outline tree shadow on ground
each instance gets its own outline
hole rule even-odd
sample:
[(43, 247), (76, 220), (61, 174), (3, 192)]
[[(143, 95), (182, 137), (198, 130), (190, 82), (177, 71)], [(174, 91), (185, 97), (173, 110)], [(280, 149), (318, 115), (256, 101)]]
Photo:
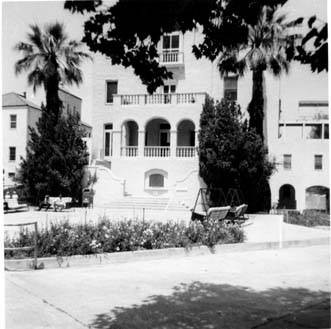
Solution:
[(275, 288), (260, 292), (254, 291), (246, 287), (234, 286), (224, 284), (220, 285), (197, 282), (190, 284), (183, 284), (175, 287), (172, 295), (168, 296), (158, 295), (150, 297), (140, 305), (135, 305), (129, 308), (118, 307), (108, 313), (96, 315), (91, 327), (97, 329), (220, 329), (237, 328), (241, 329), (250, 328), (286, 329), (303, 328), (330, 328), (330, 320), (329, 316), (330, 306), (329, 293), (321, 291), (315, 292), (302, 288)]

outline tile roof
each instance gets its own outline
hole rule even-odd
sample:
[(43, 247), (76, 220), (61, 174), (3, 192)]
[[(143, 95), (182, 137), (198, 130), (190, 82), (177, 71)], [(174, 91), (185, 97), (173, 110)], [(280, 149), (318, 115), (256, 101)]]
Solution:
[(22, 106), (28, 106), (36, 109), (40, 109), (41, 108), (37, 105), (28, 100), (21, 95), (17, 93), (13, 92), (11, 92), (3, 95), (2, 96), (2, 107)]

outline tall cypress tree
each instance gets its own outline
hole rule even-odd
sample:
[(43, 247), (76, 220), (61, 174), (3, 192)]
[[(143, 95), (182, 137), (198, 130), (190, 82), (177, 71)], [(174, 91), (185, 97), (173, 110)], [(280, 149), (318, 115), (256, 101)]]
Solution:
[(249, 129), (247, 123), (242, 120), (239, 106), (233, 102), (223, 100), (222, 102), (216, 103), (211, 99), (207, 97), (200, 120), (199, 148), (200, 152), (199, 156), (200, 174), (209, 188), (222, 188), (225, 190), (232, 188), (240, 189), (248, 205), (250, 212), (265, 211), (270, 209), (270, 192), (268, 180), (273, 170), (273, 164), (267, 160), (267, 150), (263, 143), (262, 138), (253, 129)]

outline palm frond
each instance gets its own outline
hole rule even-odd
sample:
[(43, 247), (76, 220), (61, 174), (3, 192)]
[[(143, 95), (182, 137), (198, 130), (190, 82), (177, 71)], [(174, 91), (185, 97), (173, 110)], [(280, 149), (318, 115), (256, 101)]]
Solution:
[(28, 83), (33, 86), (33, 91), (36, 92), (37, 88), (43, 85), (45, 81), (45, 77), (43, 72), (37, 67), (35, 70), (31, 71), (28, 75)]
[(43, 50), (43, 46), (42, 33), (38, 25), (34, 24), (36, 25), (30, 25), (31, 32), (27, 34), (28, 40), (34, 45), (41, 51)]
[(43, 84), (47, 88), (49, 79), (54, 79), (66, 84), (75, 84), (79, 85), (82, 81), (82, 73), (79, 68), (83, 61), (87, 59), (91, 59), (90, 55), (81, 50), (82, 44), (73, 40), (69, 40), (62, 23), (57, 22), (46, 25), (43, 30), (37, 25), (30, 25), (30, 31), (27, 35), (28, 42), (21, 42), (16, 45), (15, 49), (23, 53), (23, 57), (15, 63), (15, 69), (16, 75), (26, 71), (31, 71), (28, 75), (28, 83), (33, 85), (34, 91)]

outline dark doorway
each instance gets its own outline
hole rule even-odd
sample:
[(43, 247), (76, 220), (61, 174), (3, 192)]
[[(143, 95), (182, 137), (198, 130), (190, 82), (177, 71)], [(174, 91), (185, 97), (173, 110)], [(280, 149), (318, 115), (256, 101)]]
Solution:
[(294, 188), (293, 186), (289, 184), (284, 184), (286, 185), (282, 185), (279, 190), (279, 201), (278, 208), (281, 209), (296, 209), (295, 189)]

